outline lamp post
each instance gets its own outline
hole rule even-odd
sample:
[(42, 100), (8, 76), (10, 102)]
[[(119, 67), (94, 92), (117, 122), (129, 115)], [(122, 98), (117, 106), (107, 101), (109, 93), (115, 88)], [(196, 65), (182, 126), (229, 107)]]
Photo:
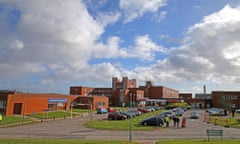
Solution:
[[(131, 143), (132, 139), (132, 115), (130, 116), (130, 120), (129, 133), (129, 140)], [(133, 94), (131, 92), (130, 94), (130, 108), (132, 108), (132, 98)]]

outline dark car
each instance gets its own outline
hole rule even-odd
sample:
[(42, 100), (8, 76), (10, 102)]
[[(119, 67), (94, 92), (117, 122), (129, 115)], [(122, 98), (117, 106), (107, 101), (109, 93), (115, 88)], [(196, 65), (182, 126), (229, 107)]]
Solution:
[(190, 118), (193, 119), (198, 119), (199, 118), (199, 114), (196, 112), (191, 112), (190, 114)]
[(141, 125), (150, 126), (163, 126), (164, 124), (164, 119), (162, 117), (156, 116), (154, 116), (143, 120), (142, 122), (141, 120)]
[(120, 114), (122, 114), (126, 116), (128, 118), (134, 117), (135, 115), (134, 114), (127, 111), (123, 111), (125, 112), (120, 112)]
[(122, 114), (119, 112), (111, 112), (113, 113), (109, 113), (108, 116), (108, 120), (123, 120), (127, 119), (127, 116)]

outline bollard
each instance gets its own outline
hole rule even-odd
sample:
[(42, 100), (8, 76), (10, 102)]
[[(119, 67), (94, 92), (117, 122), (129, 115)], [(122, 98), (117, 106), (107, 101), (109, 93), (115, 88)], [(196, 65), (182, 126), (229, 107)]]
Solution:
[(217, 123), (217, 118), (215, 118), (214, 121), (214, 125), (218, 125), (217, 124), (216, 121)]
[(41, 122), (43, 122), (43, 118), (41, 116)]
[(206, 115), (204, 115), (203, 123), (204, 122), (206, 122)]
[(66, 119), (66, 116), (64, 114), (64, 119)]
[(54, 115), (53, 120), (55, 120), (55, 116)]
[(209, 117), (207, 123), (209, 124), (211, 121), (211, 117)]
[(226, 124), (225, 127), (230, 127), (229, 122), (229, 120), (225, 120)]

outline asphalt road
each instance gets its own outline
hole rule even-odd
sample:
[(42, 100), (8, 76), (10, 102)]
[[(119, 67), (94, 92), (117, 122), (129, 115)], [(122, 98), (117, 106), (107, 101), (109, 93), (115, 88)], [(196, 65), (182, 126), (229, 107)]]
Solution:
[[(91, 116), (85, 116), (83, 117), (76, 117), (72, 119), (58, 120), (39, 123), (29, 125), (25, 125), (13, 127), (0, 128), (0, 138), (46, 138), (69, 139), (84, 139), (95, 140), (93, 139), (102, 140), (100, 139), (107, 140), (105, 139), (112, 140), (124, 140), (129, 141), (129, 131), (118, 131), (98, 130), (90, 129), (83, 126), (84, 122), (91, 119)], [(224, 133), (223, 135), (223, 139), (240, 139), (240, 130), (232, 128), (227, 128), (205, 123), (203, 120), (205, 112), (202, 110), (194, 110), (200, 113), (200, 119), (196, 119), (192, 120), (187, 118), (187, 124), (185, 128), (174, 128), (171, 123), (169, 128), (158, 129), (150, 131), (132, 131), (132, 140), (144, 143), (152, 143), (158, 140), (165, 139), (207, 139), (206, 130), (209, 129), (222, 129)], [(97, 115), (93, 114), (92, 119), (101, 119), (106, 118), (106, 115)], [(184, 117), (189, 117), (189, 113), (193, 110), (188, 110), (190, 111), (185, 112)]]

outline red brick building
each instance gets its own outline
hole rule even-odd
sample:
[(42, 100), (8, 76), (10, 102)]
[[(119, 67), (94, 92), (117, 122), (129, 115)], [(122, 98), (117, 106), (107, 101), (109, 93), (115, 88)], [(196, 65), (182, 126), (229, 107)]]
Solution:
[(92, 95), (99, 96), (105, 96), (109, 98), (109, 105), (114, 106), (128, 106), (131, 100), (135, 105), (144, 105), (144, 101), (147, 99), (162, 99), (175, 100), (179, 100), (179, 93), (177, 90), (170, 88), (162, 86), (153, 86), (151, 82), (149, 81), (147, 82), (145, 86), (140, 86), (138, 89), (136, 79), (128, 79), (128, 77), (123, 77), (120, 81), (117, 77), (113, 77), (112, 80), (112, 87), (110, 88), (94, 88), (78, 86), (74, 86), (70, 87), (70, 94), (73, 95), (78, 94), (76, 95), (89, 96), (94, 96)]
[(235, 109), (240, 107), (240, 91), (213, 91), (212, 94), (212, 102), (214, 107), (224, 108), (230, 110)]
[(122, 80), (117, 79), (119, 78), (113, 77), (112, 80), (112, 87), (110, 88), (96, 88), (77, 86), (71, 86), (70, 89), (70, 94), (72, 95), (91, 96), (100, 96), (98, 97), (104, 96), (109, 98), (109, 105), (114, 106), (119, 106), (128, 105), (130, 101), (131, 97), (134, 103), (136, 103), (144, 98), (144, 91), (141, 90), (136, 88), (136, 79), (129, 80), (127, 77), (123, 77)]
[(64, 95), (60, 94), (39, 94), (27, 93), (12, 91), (0, 91), (0, 112), (4, 115), (8, 116), (16, 114), (19, 115), (31, 114), (36, 113), (41, 113), (44, 111), (67, 110), (71, 109), (70, 108), (71, 101), (75, 99), (75, 96)]
[(98, 108), (107, 108), (109, 107), (108, 98), (109, 97), (101, 96), (79, 96), (74, 100), (73, 104), (74, 108), (83, 108), (87, 109), (96, 110)]
[(147, 81), (145, 86), (140, 86), (139, 89), (143, 90), (146, 98), (153, 99), (179, 99), (179, 92), (177, 90), (170, 88), (162, 86), (153, 86), (151, 82), (149, 81)]

